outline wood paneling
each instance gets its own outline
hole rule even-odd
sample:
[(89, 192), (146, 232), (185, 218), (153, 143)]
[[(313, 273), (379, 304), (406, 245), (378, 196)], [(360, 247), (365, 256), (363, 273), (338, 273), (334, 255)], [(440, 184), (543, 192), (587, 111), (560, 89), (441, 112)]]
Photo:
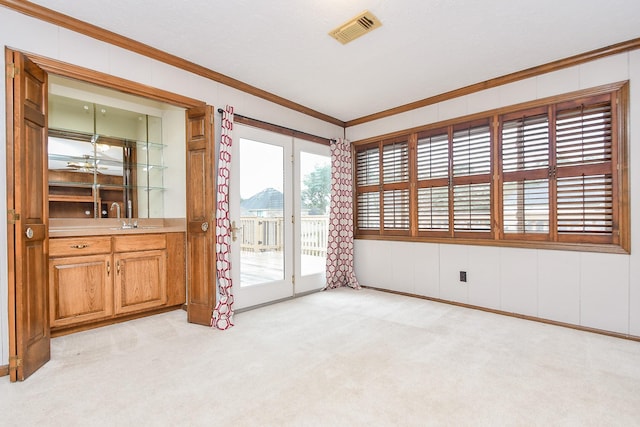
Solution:
[(186, 299), (186, 241), (184, 233), (169, 233), (166, 235), (167, 257), (167, 280), (166, 284), (167, 290), (167, 305), (172, 306), (185, 303)]

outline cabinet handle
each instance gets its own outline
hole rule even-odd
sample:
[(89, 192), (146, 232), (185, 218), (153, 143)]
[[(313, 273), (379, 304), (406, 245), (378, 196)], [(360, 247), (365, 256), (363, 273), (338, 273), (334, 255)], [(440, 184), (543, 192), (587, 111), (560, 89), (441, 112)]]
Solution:
[(75, 244), (70, 246), (72, 248), (79, 249), (83, 249), (89, 247), (89, 245), (87, 244)]
[(117, 274), (120, 274), (120, 261), (117, 261), (116, 266), (117, 264)]
[(107, 261), (107, 273), (109, 277), (110, 274), (110, 261)]

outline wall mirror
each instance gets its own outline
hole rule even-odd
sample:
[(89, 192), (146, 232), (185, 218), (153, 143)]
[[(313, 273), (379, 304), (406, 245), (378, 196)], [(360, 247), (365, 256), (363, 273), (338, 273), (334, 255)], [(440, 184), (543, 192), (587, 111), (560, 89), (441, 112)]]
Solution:
[(161, 114), (149, 114), (149, 101), (142, 99), (136, 104), (137, 99), (122, 99), (105, 93), (106, 89), (94, 89), (89, 85), (54, 76), (49, 90), (48, 148), (49, 214), (52, 218), (164, 218), (165, 173), (167, 169), (164, 161), (163, 122)]

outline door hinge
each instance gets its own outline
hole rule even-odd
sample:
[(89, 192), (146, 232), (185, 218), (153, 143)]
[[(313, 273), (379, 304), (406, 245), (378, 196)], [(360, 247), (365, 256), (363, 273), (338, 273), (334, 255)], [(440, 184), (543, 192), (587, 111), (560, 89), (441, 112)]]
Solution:
[(292, 279), (290, 280), (292, 280), (292, 284), (295, 285), (295, 275), (292, 275)]
[(293, 214), (291, 217), (291, 223), (294, 224), (295, 222), (295, 217)]
[(11, 63), (7, 64), (7, 73), (10, 78), (14, 79), (17, 74), (19, 73), (19, 69), (16, 67), (14, 63)]
[(23, 359), (17, 356), (10, 356), (9, 359), (9, 370), (16, 370), (20, 367), (22, 366)]
[(20, 214), (15, 211), (15, 209), (8, 209), (7, 212), (7, 223), (10, 224), (16, 224), (17, 221), (20, 220)]

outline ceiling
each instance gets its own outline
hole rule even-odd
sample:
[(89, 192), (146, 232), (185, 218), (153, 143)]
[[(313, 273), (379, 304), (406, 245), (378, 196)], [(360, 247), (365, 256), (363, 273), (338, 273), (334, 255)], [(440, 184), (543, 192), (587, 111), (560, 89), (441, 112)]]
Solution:
[[(80, 1), (34, 0), (34, 3), (138, 41), (345, 122), (504, 75), (640, 37), (640, 0), (543, 0), (531, 1), (509, 0), (274, 0), (265, 1), (251, 0), (216, 1), (212, 0), (86, 0)], [(365, 10), (370, 10), (382, 23), (381, 27), (343, 46), (330, 36), (328, 32)]]

